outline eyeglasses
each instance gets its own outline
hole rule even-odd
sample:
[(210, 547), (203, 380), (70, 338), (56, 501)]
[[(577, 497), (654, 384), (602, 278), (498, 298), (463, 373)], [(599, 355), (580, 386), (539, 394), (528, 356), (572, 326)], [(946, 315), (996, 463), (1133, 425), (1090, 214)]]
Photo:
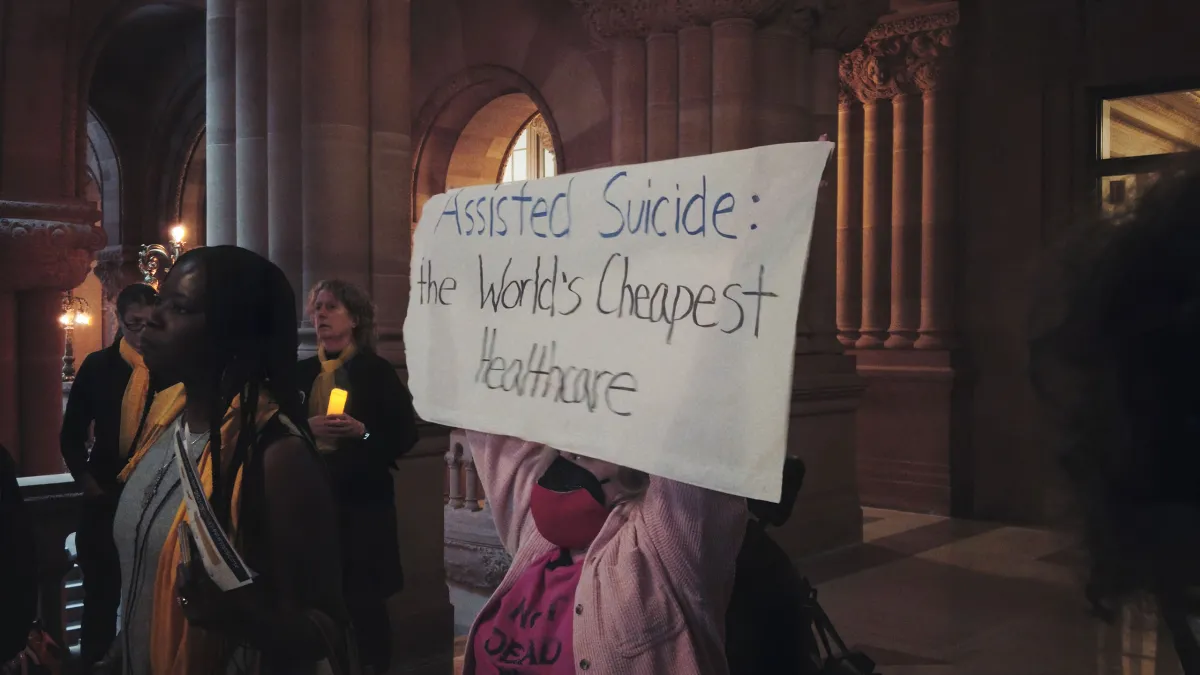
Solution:
[(142, 331), (146, 325), (145, 321), (137, 320), (127, 322), (123, 321), (122, 324), (127, 332), (137, 333)]

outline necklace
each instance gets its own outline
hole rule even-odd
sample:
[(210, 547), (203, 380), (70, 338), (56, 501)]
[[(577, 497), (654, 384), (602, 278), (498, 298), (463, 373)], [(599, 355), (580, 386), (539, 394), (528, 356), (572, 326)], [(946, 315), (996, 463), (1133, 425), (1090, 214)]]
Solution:
[[(125, 626), (133, 625), (134, 619), (138, 612), (138, 603), (141, 593), (141, 578), (150, 538), (151, 525), (169, 500), (170, 495), (177, 489), (178, 483), (172, 483), (168, 492), (151, 513), (150, 508), (162, 485), (174, 458), (174, 450), (168, 449), (163, 463), (157, 470), (143, 494), (140, 512), (134, 528), (133, 545), (133, 559), (130, 588), (125, 603), (129, 607), (128, 614), (123, 620)], [(198, 435), (187, 444), (189, 453), (200, 440), (206, 438), (208, 433)], [(131, 631), (125, 630), (120, 633), (125, 636), (127, 650), (130, 650), (129, 637)], [(176, 422), (176, 429), (186, 429), (186, 425), (181, 419)], [(145, 524), (149, 514), (151, 524)], [(170, 433), (169, 429), (163, 433)]]
[[(141, 508), (143, 515), (157, 494), (170, 467), (174, 458), (173, 453), (168, 452), (163, 463), (156, 472), (150, 484), (144, 493), (141, 502)], [(208, 433), (196, 434), (196, 437), (186, 444), (186, 452), (190, 455), (197, 442), (207, 437)], [(191, 435), (187, 428), (186, 422), (181, 422), (180, 427), (183, 433), (190, 436)]]

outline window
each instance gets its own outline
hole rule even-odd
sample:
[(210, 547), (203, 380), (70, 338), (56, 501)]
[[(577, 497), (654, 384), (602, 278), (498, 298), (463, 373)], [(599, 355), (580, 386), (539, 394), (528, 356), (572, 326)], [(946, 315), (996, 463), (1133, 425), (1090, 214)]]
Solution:
[(553, 147), (553, 142), (548, 128), (540, 114), (531, 118), (522, 128), (512, 143), (500, 174), (499, 182), (509, 182), (551, 177), (557, 175), (556, 159)]
[(1118, 219), (1129, 212), (1138, 199), (1183, 155), (1200, 151), (1200, 90), (1184, 90), (1161, 93), (1101, 99), (1100, 105), (1095, 164), (1101, 213), (1110, 218)]

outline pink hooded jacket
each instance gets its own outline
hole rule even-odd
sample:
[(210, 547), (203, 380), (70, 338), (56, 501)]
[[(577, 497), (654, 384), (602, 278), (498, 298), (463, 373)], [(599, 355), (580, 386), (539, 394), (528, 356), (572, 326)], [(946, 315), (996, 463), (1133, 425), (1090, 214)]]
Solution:
[[(732, 588), (735, 568), (748, 517), (745, 499), (652, 476), (649, 488), (641, 498), (617, 505), (586, 554), (582, 575), (575, 594), (574, 638), (575, 670), (578, 675), (597, 673), (621, 675), (727, 675), (728, 669), (724, 650), (725, 616)], [(467, 444), (486, 493), (500, 539), (514, 559), (510, 569), (480, 615), (487, 615), (534, 559), (555, 549), (536, 530), (528, 505), (532, 487), (555, 455), (542, 446), (507, 437), (467, 432)], [(464, 675), (475, 675), (474, 654), (469, 648), (464, 659)], [(472, 626), (467, 645), (474, 644), (476, 626)]]

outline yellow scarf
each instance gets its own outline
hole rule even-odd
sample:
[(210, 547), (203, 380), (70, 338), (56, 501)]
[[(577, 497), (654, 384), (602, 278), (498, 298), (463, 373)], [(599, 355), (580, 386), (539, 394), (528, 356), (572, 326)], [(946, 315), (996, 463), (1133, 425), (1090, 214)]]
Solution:
[[(158, 560), (154, 588), (150, 646), (150, 672), (154, 675), (209, 675), (219, 665), (212, 662), (222, 651), (220, 638), (200, 629), (190, 628), (175, 598), (176, 573), (180, 558), (179, 529), (186, 519), (186, 505), (181, 502)], [(153, 402), (138, 449), (120, 475), (120, 481), (125, 482), (151, 447), (183, 411), (187, 397), (181, 383), (159, 393)], [(240, 423), (240, 397), (235, 397), (220, 428), (223, 466), (232, 459)], [(259, 397), (255, 425), (258, 430), (278, 412), (278, 406), (264, 391)], [(243, 471), (239, 468), (235, 477), (231, 501), (232, 539), (236, 541)], [(197, 463), (206, 496), (211, 496), (212, 484), (210, 447), (207, 443)]]
[[(357, 353), (356, 346), (352, 342), (334, 359), (327, 358), (324, 347), (320, 346), (317, 354), (322, 370), (315, 380), (309, 398), (309, 415), (313, 417), (326, 415), (328, 408), (330, 395), (335, 386), (336, 372)], [(317, 439), (317, 450), (322, 453), (328, 453), (336, 450), (336, 442), (324, 439)]]
[(141, 356), (123, 337), (119, 345), (119, 354), (132, 369), (132, 373), (129, 379), (122, 398), (119, 437), (120, 444), (118, 450), (123, 460), (132, 449), (145, 409), (146, 401), (149, 394), (150, 374)]

